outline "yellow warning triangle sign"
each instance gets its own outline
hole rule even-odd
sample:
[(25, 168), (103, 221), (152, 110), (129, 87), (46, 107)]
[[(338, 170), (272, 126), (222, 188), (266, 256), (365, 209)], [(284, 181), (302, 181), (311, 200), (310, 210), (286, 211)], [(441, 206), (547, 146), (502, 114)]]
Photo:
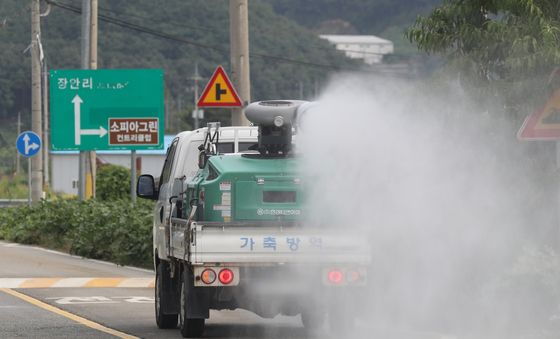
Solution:
[(197, 105), (200, 107), (241, 107), (242, 103), (230, 80), (229, 79), (222, 66), (218, 66), (204, 90), (198, 101)]

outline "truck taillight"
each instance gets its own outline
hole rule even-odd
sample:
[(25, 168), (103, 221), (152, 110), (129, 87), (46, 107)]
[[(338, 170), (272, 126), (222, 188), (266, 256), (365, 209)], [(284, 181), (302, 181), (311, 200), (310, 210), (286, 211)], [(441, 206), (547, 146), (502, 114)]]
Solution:
[(343, 272), (337, 269), (331, 269), (327, 274), (328, 281), (333, 284), (337, 284), (336, 285), (343, 283), (344, 279), (344, 275)]
[(227, 285), (231, 283), (234, 279), (234, 275), (233, 271), (227, 268), (225, 268), (219, 271), (218, 278), (219, 280), (222, 284)]
[(346, 273), (346, 280), (349, 281), (347, 282), (352, 284), (354, 283), (358, 283), (362, 280), (362, 276), (358, 270), (348, 270)]
[(367, 281), (367, 269), (364, 267), (341, 267), (337, 267), (327, 268), (323, 269), (323, 273), (322, 280), (325, 285), (330, 286), (365, 286)]
[(194, 268), (194, 283), (196, 287), (206, 287), (229, 286), (237, 286), (240, 281), (240, 276), (239, 267), (235, 267), (207, 266), (198, 266)]
[(201, 274), (200, 276), (203, 283), (208, 284), (208, 285), (213, 283), (216, 279), (216, 274), (214, 270), (210, 269), (205, 269)]

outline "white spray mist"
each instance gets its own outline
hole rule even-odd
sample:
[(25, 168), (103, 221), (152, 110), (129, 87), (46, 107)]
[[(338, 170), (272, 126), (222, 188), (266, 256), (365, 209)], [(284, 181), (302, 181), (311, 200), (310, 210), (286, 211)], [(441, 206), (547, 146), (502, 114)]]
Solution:
[[(335, 78), (319, 100), (320, 104), (303, 117), (298, 143), (308, 176), (314, 178), (311, 211), (315, 220), (326, 220), (342, 230), (359, 231), (368, 237), (372, 250), (372, 262), (368, 273), (367, 312), (356, 319), (363, 329), (369, 327), (389, 329), (383, 337), (392, 338), (391, 333), (446, 333), (459, 338), (525, 338), (528, 333), (551, 333), (539, 330), (543, 325), (531, 318), (534, 308), (542, 308), (544, 316), (552, 315), (547, 306), (512, 302), (510, 292), (501, 292), (503, 277), (508, 275), (526, 245), (540, 243), (556, 218), (548, 207), (534, 202), (549, 194), (546, 188), (537, 188), (534, 157), (527, 150), (537, 151), (518, 142), (507, 117), (483, 111), (477, 104), (469, 101), (456, 84), (435, 89), (418, 82), (382, 79), (348, 75)], [(363, 332), (358, 337), (370, 337), (371, 332)], [(528, 323), (520, 326), (519, 316)]]

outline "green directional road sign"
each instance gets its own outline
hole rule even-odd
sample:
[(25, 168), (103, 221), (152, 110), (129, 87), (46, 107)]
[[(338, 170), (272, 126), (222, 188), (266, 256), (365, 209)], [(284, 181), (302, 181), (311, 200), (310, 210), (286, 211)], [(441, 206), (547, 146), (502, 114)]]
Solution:
[(134, 150), (163, 148), (164, 108), (163, 71), (158, 69), (103, 69), (99, 70), (54, 70), (50, 71), (51, 141), (53, 150), (102, 150), (119, 149)]

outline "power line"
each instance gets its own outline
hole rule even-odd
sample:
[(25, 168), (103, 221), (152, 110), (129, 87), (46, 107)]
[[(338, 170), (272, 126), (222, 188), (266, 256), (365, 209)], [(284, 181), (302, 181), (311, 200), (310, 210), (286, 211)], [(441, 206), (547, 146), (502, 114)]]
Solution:
[[(227, 55), (229, 51), (221, 47), (209, 45), (186, 39), (172, 35), (143, 26), (119, 19), (101, 14), (99, 14), (99, 20), (125, 28), (154, 36), (159, 38), (177, 42), (197, 47), (221, 52)], [(256, 52), (252, 52), (251, 56), (261, 57), (260, 58), (273, 60), (278, 62), (282, 62), (312, 67), (341, 71), (357, 71), (362, 69), (344, 69), (338, 65), (324, 64), (300, 60), (292, 59), (287, 57), (270, 55)], [(53, 0), (44, 0), (48, 3), (55, 6), (77, 14), (81, 14), (81, 8), (76, 7)]]
[[(147, 21), (155, 23), (161, 23), (161, 22), (148, 17), (138, 15), (134, 14), (126, 13), (107, 8), (99, 7), (99, 10), (105, 12), (114, 14), (118, 16), (125, 16), (143, 20), (143, 21)], [(171, 23), (175, 26), (181, 27), (194, 30), (198, 30), (211, 32), (215, 32), (218, 30), (207, 27), (187, 25), (183, 23), (179, 23), (175, 21), (175, 22)]]
[[(226, 50), (220, 47), (208, 45), (185, 39), (154, 30), (150, 28), (132, 23), (119, 19), (107, 16), (102, 14), (98, 14), (99, 20), (116, 25), (125, 28), (152, 35), (161, 38), (195, 46), (197, 47), (209, 49), (214, 50), (221, 52), (227, 52)], [(55, 6), (72, 12), (76, 14), (81, 14), (81, 8), (76, 7), (51, 0), (46, 0), (47, 2)]]
[[(139, 19), (150, 22), (161, 24), (161, 21), (155, 20), (153, 18), (136, 14), (128, 13), (123, 12), (125, 11), (120, 11), (104, 7), (99, 6), (98, 9), (101, 12), (111, 13), (117, 16), (121, 16)], [(176, 26), (195, 30), (199, 30), (213, 32), (217, 32), (217, 30), (213, 28), (200, 26), (188, 25), (181, 22), (174, 21), (172, 22), (167, 22)], [(62, 5), (66, 5), (72, 8), (72, 5), (61, 3)], [(50, 2), (49, 0), (45, 0), (46, 2)], [(75, 7), (73, 8), (80, 9)]]

